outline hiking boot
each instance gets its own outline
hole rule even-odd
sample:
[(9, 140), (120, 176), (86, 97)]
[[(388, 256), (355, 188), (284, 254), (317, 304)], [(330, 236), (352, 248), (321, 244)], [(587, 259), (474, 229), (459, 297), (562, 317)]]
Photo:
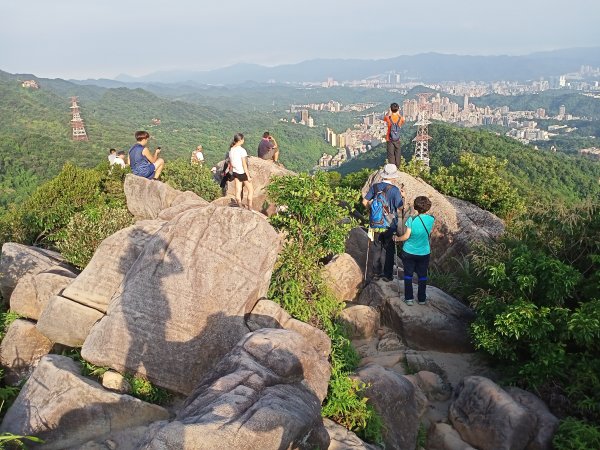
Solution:
[(393, 280), (394, 279), (386, 276), (385, 276), (381, 278), (384, 282), (389, 283), (387, 282), (392, 282)]
[(426, 300), (419, 300), (418, 303), (420, 305), (424, 305), (426, 304)]
[(413, 299), (410, 299), (406, 300), (405, 298), (404, 302), (409, 306), (412, 306), (414, 303)]
[(377, 281), (383, 276), (379, 274), (374, 274), (372, 277), (372, 279), (375, 281)]

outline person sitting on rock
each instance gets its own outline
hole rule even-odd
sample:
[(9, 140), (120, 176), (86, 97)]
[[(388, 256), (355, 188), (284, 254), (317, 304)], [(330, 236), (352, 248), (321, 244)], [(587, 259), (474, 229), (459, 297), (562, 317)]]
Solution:
[(108, 158), (109, 164), (112, 166), (114, 163), (117, 153), (116, 149), (112, 148), (109, 151)]
[(258, 157), (265, 160), (271, 160), (278, 164), (279, 156), (279, 151), (278, 144), (268, 131), (263, 133), (263, 137), (260, 142), (258, 146)]
[(394, 236), (395, 242), (404, 242), (403, 250), (401, 254), (401, 258), (404, 268), (404, 291), (405, 301), (407, 305), (413, 305), (414, 301), (412, 280), (413, 278), (413, 273), (417, 272), (418, 280), (418, 303), (423, 306), (426, 302), (426, 288), (428, 277), (427, 277), (431, 251), (430, 244), (430, 236), (435, 220), (433, 216), (426, 214), (430, 209), (432, 204), (429, 198), (425, 196), (417, 196), (414, 201), (414, 208), (417, 212), (416, 216), (408, 218), (405, 223), (406, 229), (405, 233), (401, 236)]
[(148, 148), (147, 144), (150, 137), (149, 133), (145, 131), (136, 131), (135, 136), (137, 143), (129, 149), (129, 160), (133, 174), (149, 179), (158, 180), (164, 167), (164, 160), (158, 156), (162, 148), (157, 147), (153, 156)]
[(117, 152), (116, 157), (114, 160), (113, 165), (121, 167), (121, 169), (126, 169), (124, 168), (128, 165), (126, 161), (125, 162), (126, 157), (125, 152), (121, 150)]
[(204, 161), (203, 149), (202, 145), (198, 145), (196, 149), (192, 151), (191, 160), (191, 165), (196, 165), (194, 166), (202, 165)]
[(248, 168), (248, 156), (247, 152), (242, 146), (244, 143), (244, 135), (241, 133), (237, 133), (233, 138), (228, 156), (232, 170), (232, 174), (235, 185), (235, 196), (238, 207), (242, 207), (242, 188), (246, 186), (247, 203), (248, 209), (252, 209), (253, 192), (253, 188)]

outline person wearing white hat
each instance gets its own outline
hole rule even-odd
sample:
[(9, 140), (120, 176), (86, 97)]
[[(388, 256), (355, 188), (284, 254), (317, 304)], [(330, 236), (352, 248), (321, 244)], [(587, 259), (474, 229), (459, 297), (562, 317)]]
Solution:
[[(373, 279), (381, 279), (386, 282), (393, 281), (393, 272), (395, 245), (393, 238), (397, 230), (398, 224), (398, 212), (402, 210), (404, 193), (390, 181), (399, 177), (399, 172), (395, 164), (386, 164), (380, 173), (382, 181), (371, 185), (367, 193), (364, 197), (362, 203), (370, 211), (369, 236), (373, 243), (374, 249), (372, 261), (372, 267)], [(367, 273), (368, 267), (364, 272)]]

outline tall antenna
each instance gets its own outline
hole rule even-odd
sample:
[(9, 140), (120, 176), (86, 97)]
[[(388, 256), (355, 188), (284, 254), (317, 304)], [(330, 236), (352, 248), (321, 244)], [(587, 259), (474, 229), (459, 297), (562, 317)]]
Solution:
[(431, 105), (428, 101), (428, 97), (434, 94), (431, 93), (422, 93), (418, 94), (418, 106), (420, 111), (419, 115), (419, 119), (414, 125), (418, 127), (416, 136), (413, 140), (415, 143), (415, 148), (414, 159), (417, 161), (421, 161), (425, 167), (429, 168), (429, 150), (428, 146), (429, 142), (432, 138), (428, 134), (428, 125), (432, 123), (427, 119), (431, 110)]
[(71, 97), (71, 102), (72, 118), (71, 122), (72, 130), (72, 139), (76, 141), (87, 141), (88, 138), (83, 121), (80, 114), (80, 109), (78, 105), (78, 97), (74, 96), (76, 97)]

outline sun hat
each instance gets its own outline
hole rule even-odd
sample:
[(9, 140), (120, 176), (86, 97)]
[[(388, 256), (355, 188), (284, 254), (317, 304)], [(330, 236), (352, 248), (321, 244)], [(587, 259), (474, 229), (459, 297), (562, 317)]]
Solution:
[(386, 179), (393, 179), (398, 178), (400, 174), (395, 164), (389, 164), (385, 165), (381, 173), (382, 177)]

